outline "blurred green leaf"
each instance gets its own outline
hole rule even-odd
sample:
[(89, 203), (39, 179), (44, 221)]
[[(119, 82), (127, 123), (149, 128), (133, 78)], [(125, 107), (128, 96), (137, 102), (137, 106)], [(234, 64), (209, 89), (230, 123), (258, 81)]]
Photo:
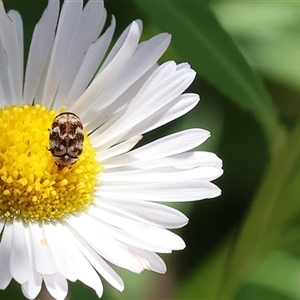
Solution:
[(273, 142), (278, 136), (277, 112), (274, 107), (271, 100), (260, 79), (247, 62), (231, 38), (221, 26), (206, 4), (197, 1), (187, 2), (165, 0), (167, 1), (148, 1), (136, 0), (136, 4), (151, 18), (160, 29), (171, 33), (173, 37), (172, 43), (183, 57), (188, 60), (197, 71), (206, 79), (215, 85), (221, 91), (233, 100), (240, 106), (252, 113), (259, 121), (268, 137)]
[[(277, 154), (273, 159), (264, 177), (261, 187), (257, 192), (247, 216), (232, 249), (230, 260), (225, 271), (226, 274), (224, 283), (220, 290), (219, 296), (226, 298), (231, 298), (236, 294), (241, 282), (256, 265), (262, 259), (276, 246), (278, 246), (278, 237), (282, 230), (281, 226), (289, 215), (292, 210), (297, 208), (297, 202), (291, 203), (286, 202), (286, 206), (290, 206), (291, 210), (285, 211), (284, 209), (280, 211), (278, 204), (284, 204), (286, 187), (291, 191), (294, 189), (294, 181), (289, 188), (290, 176), (295, 172), (294, 167), (299, 160), (300, 150), (300, 142), (299, 138), (300, 132), (300, 122), (298, 122), (285, 146)], [(279, 219), (281, 211), (285, 216)]]
[(205, 261), (204, 265), (200, 265), (192, 275), (186, 278), (186, 281), (181, 284), (177, 289), (170, 299), (217, 299), (218, 290), (223, 281), (224, 271), (226, 267), (228, 256), (231, 250), (230, 243), (230, 239), (227, 239), (225, 243), (222, 243)]
[[(295, 228), (292, 223), (298, 227), (300, 207), (300, 200), (299, 202), (300, 194), (299, 186), (300, 178), (300, 170), (299, 166), (300, 160), (300, 152), (298, 155), (295, 159), (286, 182), (283, 189), (278, 197), (277, 201), (272, 213), (272, 217), (268, 225), (269, 229), (267, 230), (271, 231), (275, 228), (281, 229), (282, 233), (284, 231), (282, 238), (283, 242), (288, 237), (284, 236), (287, 234), (292, 236), (294, 234), (287, 231), (295, 231)], [(293, 149), (291, 149), (289, 154), (291, 155)], [(298, 220), (296, 224), (294, 220)], [(297, 241), (299, 242), (300, 235)], [(288, 161), (286, 159), (284, 162)]]
[(229, 2), (214, 1), (211, 6), (221, 22), (232, 35), (239, 44), (243, 52), (249, 59), (264, 75), (278, 82), (279, 81), (290, 87), (300, 91), (300, 69), (295, 66), (299, 66), (300, 60), (299, 50), (300, 46), (299, 33), (300, 35), (300, 9), (299, 2), (282, 1), (277, 3), (265, 1), (255, 3), (247, 1)]
[(113, 267), (121, 277), (125, 284), (125, 288), (123, 292), (120, 292), (110, 286), (108, 283), (104, 282), (104, 290), (108, 299), (116, 299), (120, 300), (125, 299), (123, 300), (130, 299), (146, 299), (148, 295), (150, 295), (156, 285), (156, 280), (159, 280), (160, 275), (153, 272), (144, 272), (140, 274), (131, 273), (127, 270), (117, 267)]
[[(94, 290), (89, 287), (84, 285), (82, 282), (78, 281), (74, 282), (68, 282), (69, 288), (69, 294), (68, 292), (69, 299), (75, 300), (79, 300), (83, 299), (88, 300), (95, 300), (99, 299), (99, 298)], [(107, 299), (106, 294), (105, 292), (102, 297), (102, 300), (103, 300)]]
[(22, 293), (19, 284), (12, 280), (12, 281), (5, 290), (0, 290), (0, 300), (10, 300), (23, 299), (25, 298)]
[(236, 296), (235, 299), (242, 300), (264, 299), (289, 300), (294, 300), (294, 298), (282, 293), (275, 288), (271, 288), (266, 286), (262, 286), (258, 284), (250, 283), (246, 283), (248, 284), (243, 285)]
[[(299, 299), (300, 297), (299, 281), (300, 275), (300, 260), (297, 258), (284, 252), (274, 251), (264, 260), (246, 283), (247, 288), (241, 288), (238, 293), (236, 299), (250, 299), (248, 295), (252, 295), (252, 299), (272, 299), (276, 295), (276, 299)], [(272, 298), (269, 298), (266, 293), (273, 296)], [(260, 290), (256, 288), (260, 286)], [(265, 290), (261, 290), (263, 286)]]

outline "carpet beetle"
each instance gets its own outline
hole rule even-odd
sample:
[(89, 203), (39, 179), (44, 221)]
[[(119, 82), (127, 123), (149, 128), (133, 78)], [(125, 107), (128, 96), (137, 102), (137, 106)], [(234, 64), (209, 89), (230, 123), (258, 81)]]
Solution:
[(57, 167), (58, 165), (58, 170), (62, 170), (65, 166), (70, 166), (76, 162), (83, 149), (84, 136), (83, 127), (82, 123), (79, 117), (73, 113), (69, 112), (63, 112), (56, 116), (52, 123), (50, 130), (50, 134), (49, 138), (50, 148), (49, 150), (52, 154), (56, 161)]

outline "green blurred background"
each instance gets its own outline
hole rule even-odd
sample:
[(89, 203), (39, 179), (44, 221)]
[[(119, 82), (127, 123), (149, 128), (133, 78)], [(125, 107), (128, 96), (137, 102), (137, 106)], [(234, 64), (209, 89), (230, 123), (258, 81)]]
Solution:
[[(246, 1), (214, 1), (130, 0), (122, 1), (109, 0), (105, 2), (109, 18), (113, 14), (117, 21), (116, 38), (133, 19), (142, 19), (144, 26), (142, 41), (161, 32), (172, 33), (172, 44), (161, 61), (189, 62), (199, 75), (188, 91), (200, 94), (201, 98), (200, 105), (183, 117), (145, 136), (145, 143), (160, 136), (186, 128), (197, 127), (208, 129), (213, 136), (200, 149), (215, 152), (224, 162), (224, 175), (215, 182), (223, 191), (222, 195), (215, 199), (175, 205), (189, 216), (190, 222), (185, 228), (177, 231), (184, 239), (187, 245), (185, 250), (168, 255), (163, 255), (168, 267), (168, 274), (162, 275), (148, 272), (138, 275), (116, 268), (125, 281), (125, 291), (121, 294), (104, 282), (104, 299), (300, 299), (300, 253), (299, 190), (300, 170), (299, 166), (300, 142), (299, 128), (300, 102), (300, 2)], [(46, 6), (47, 1), (4, 0), (6, 10), (17, 9), (23, 17), (25, 35), (25, 53), (27, 53), (33, 28)], [(94, 292), (80, 283), (70, 283), (69, 299), (98, 299)], [(17, 284), (11, 284), (6, 291), (0, 291), (0, 299), (24, 299)], [(38, 299), (52, 299), (43, 292)]]

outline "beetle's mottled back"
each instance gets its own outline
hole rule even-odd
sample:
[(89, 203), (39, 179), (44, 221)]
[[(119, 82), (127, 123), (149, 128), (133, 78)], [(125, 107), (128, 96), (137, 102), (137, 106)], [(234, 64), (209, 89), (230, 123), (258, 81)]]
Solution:
[(83, 148), (84, 137), (83, 126), (81, 121), (79, 117), (73, 113), (69, 112), (65, 112), (58, 115), (53, 121), (52, 125), (50, 129), (50, 135), (49, 139), (50, 145), (50, 151), (55, 159), (59, 169), (73, 164), (77, 161), (78, 157), (82, 152)]

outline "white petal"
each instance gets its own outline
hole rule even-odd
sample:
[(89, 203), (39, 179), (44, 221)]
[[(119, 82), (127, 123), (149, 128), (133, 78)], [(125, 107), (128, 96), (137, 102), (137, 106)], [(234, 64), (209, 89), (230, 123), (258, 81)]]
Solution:
[(48, 107), (52, 105), (56, 92), (68, 59), (71, 50), (73, 45), (74, 39), (76, 35), (82, 12), (82, 1), (76, 0), (78, 1), (65, 1), (60, 12), (60, 15), (53, 48), (49, 65), (46, 79), (44, 88), (43, 97), (40, 103), (48, 106)]
[(114, 287), (121, 292), (124, 288), (124, 284), (121, 278), (99, 255), (83, 240), (81, 236), (77, 234), (71, 226), (69, 226), (70, 231), (73, 233), (72, 238), (75, 243), (80, 250), (88, 260), (91, 264), (104, 278), (107, 281)]
[(113, 169), (107, 172), (103, 172), (101, 175), (101, 181), (106, 184), (120, 182), (121, 184), (127, 182), (137, 183), (164, 182), (176, 181), (179, 182), (183, 180), (197, 180), (195, 179), (211, 181), (221, 176), (223, 172), (220, 168), (204, 167), (195, 167), (191, 169), (183, 169), (185, 170), (176, 169), (173, 167), (160, 167), (162, 168), (141, 169), (131, 169), (119, 170)]
[(118, 72), (125, 65), (132, 55), (137, 47), (140, 36), (140, 32), (137, 23), (133, 22), (125, 39), (121, 46), (115, 54), (114, 52), (114, 57), (111, 59), (111, 53), (113, 53), (113, 49), (106, 60), (111, 60), (108, 65), (103, 64), (105, 67), (95, 78), (86, 91), (74, 105), (70, 110), (79, 115), (83, 112), (102, 91), (105, 87)]
[(210, 134), (208, 131), (201, 129), (195, 128), (197, 129), (190, 129), (179, 132), (166, 136), (146, 145), (135, 150), (130, 153), (132, 155), (136, 158), (143, 160), (154, 160), (159, 158), (168, 156), (187, 151), (192, 149), (202, 144), (205, 140), (209, 138)]
[[(55, 104), (54, 108), (60, 108), (64, 104), (72, 85), (80, 67), (84, 57), (89, 47), (97, 38), (99, 36), (105, 21), (106, 14), (105, 10), (103, 6), (103, 1), (88, 1), (83, 10), (76, 34), (74, 37), (72, 48), (67, 59), (55, 98)], [(91, 79), (93, 73), (91, 74), (85, 74)], [(94, 60), (94, 65), (97, 65)], [(97, 62), (101, 62), (98, 59)]]
[(21, 77), (21, 81), (23, 84), (23, 53), (24, 49), (23, 38), (23, 26), (22, 19), (20, 15), (17, 11), (12, 10), (7, 13), (8, 17), (12, 20), (14, 26), (15, 34), (16, 34), (18, 47), (20, 60)]
[[(157, 61), (165, 51), (170, 42), (170, 35), (166, 34), (160, 34), (147, 41), (140, 43), (137, 49), (125, 66), (118, 74), (95, 100), (92, 106), (98, 113), (99, 114), (93, 113), (95, 115), (94, 120), (89, 119), (88, 129), (97, 128), (101, 123), (103, 119), (103, 115), (107, 115), (107, 109), (117, 111), (120, 106), (124, 105), (124, 101), (122, 99), (118, 99), (125, 91), (141, 77), (151, 68), (155, 65)], [(89, 110), (86, 115), (90, 115)]]
[(10, 270), (10, 258), (12, 246), (13, 228), (12, 222), (8, 221), (7, 221), (4, 228), (0, 245), (0, 264), (1, 268), (0, 277), (0, 289), (5, 289), (11, 281), (12, 277)]
[[(163, 106), (168, 103), (170, 99), (174, 99), (184, 92), (186, 89), (193, 81), (196, 74), (188, 65), (184, 68), (182, 68), (174, 62), (170, 61), (165, 63), (155, 70), (148, 80), (143, 86), (136, 97), (135, 102), (142, 104), (143, 102), (143, 98), (148, 98), (149, 102), (145, 106), (151, 107), (153, 103), (158, 102), (154, 108), (158, 107)], [(161, 99), (166, 99), (161, 102), (156, 99)]]
[[(155, 244), (150, 240), (146, 240), (142, 238), (137, 237), (134, 233), (128, 231), (124, 231), (123, 229), (102, 221), (100, 218), (102, 212), (97, 207), (93, 208), (89, 207), (88, 212), (92, 214), (89, 216), (85, 215), (81, 216), (84, 220), (87, 226), (89, 226), (89, 230), (92, 230), (93, 228), (97, 228), (97, 232), (101, 233), (101, 235), (116, 241), (122, 242), (126, 246), (127, 252), (128, 250), (127, 244), (133, 246), (133, 247), (155, 252), (166, 253), (171, 253), (172, 250), (169, 243), (168, 247), (162, 247), (161, 245)], [(140, 272), (143, 268), (143, 265), (140, 265), (140, 261), (139, 264), (138, 269)], [(123, 264), (127, 262), (115, 263), (120, 266), (125, 267)], [(134, 266), (136, 263), (134, 261)], [(118, 247), (118, 245), (115, 246)]]
[[(1, 41), (0, 39), (0, 70), (1, 68), (0, 76), (0, 105), (3, 106), (8, 105), (8, 102), (6, 101), (7, 97), (4, 94), (2, 85), (3, 77), (2, 79), (1, 73), (3, 69), (2, 67), (1, 69), (2, 62), (1, 61), (4, 56), (3, 57), (4, 53), (3, 51), (1, 54), (2, 48)], [(7, 76), (4, 76), (5, 77), (7, 78)], [(5, 65), (5, 62), (4, 63)], [(3, 75), (3, 72), (2, 74)], [(9, 100), (9, 97), (8, 98)]]
[(199, 166), (204, 167), (222, 168), (222, 160), (215, 154), (211, 152), (201, 151), (196, 151), (190, 152), (181, 153), (158, 159), (152, 161), (146, 160), (148, 161), (141, 161), (137, 163), (132, 164), (136, 168), (146, 169), (151, 168), (171, 166), (178, 169), (189, 169), (194, 168)]
[[(182, 94), (151, 115), (146, 118), (137, 125), (139, 126), (132, 126), (126, 134), (121, 139), (129, 139), (134, 136), (143, 133), (145, 133), (159, 127), (185, 114), (193, 108), (194, 108), (199, 101), (199, 96), (195, 94)], [(92, 131), (100, 125), (106, 122), (106, 120), (113, 115), (113, 111), (115, 113), (117, 109), (118, 103), (114, 103), (109, 107), (108, 107), (101, 112), (97, 111), (96, 112), (92, 106), (89, 111), (90, 120), (94, 118), (96, 121), (85, 124), (86, 128), (90, 131)], [(141, 85), (139, 84), (134, 88), (131, 96), (131, 90), (135, 83), (131, 88), (124, 93), (117, 101), (121, 103), (126, 103), (127, 99), (132, 99), (136, 93), (134, 89)], [(93, 138), (101, 141), (101, 139), (96, 137), (105, 131), (102, 126), (92, 134)], [(102, 149), (103, 145), (98, 142), (97, 141), (98, 148), (100, 144)]]
[(0, 78), (1, 93), (4, 97), (0, 99), (2, 106), (7, 105), (13, 104), (12, 88), (10, 84), (8, 69), (8, 64), (6, 52), (0, 37), (0, 69), (1, 67)]
[(126, 232), (123, 230), (115, 227), (109, 224), (102, 222), (95, 218), (93, 219), (89, 219), (90, 224), (93, 220), (94, 228), (95, 228), (104, 236), (110, 237), (127, 245), (131, 245), (135, 247), (150, 251), (162, 253), (172, 253), (171, 249), (167, 248), (160, 247), (159, 245), (154, 245), (147, 241), (143, 240), (140, 239), (130, 233)]
[(68, 252), (70, 256), (76, 263), (78, 270), (79, 268), (78, 280), (82, 281), (86, 285), (94, 289), (99, 297), (101, 297), (103, 293), (103, 288), (102, 283), (99, 276), (89, 262), (83, 255), (71, 238), (71, 233), (67, 227), (63, 224), (59, 223), (55, 224), (57, 237), (62, 245)]
[(153, 115), (163, 107), (175, 99), (190, 85), (194, 78), (195, 72), (189, 68), (181, 70), (177, 70), (177, 64), (170, 62), (161, 66), (151, 75), (149, 79), (140, 90), (136, 96), (128, 103), (128, 108), (123, 116), (122, 116), (107, 130), (98, 135), (95, 139), (97, 142), (102, 144), (102, 148), (106, 148), (115, 143), (122, 141), (124, 136), (135, 126), (137, 126), (146, 119), (152, 115)]
[(66, 278), (64, 277), (60, 274), (56, 274), (52, 275), (44, 275), (43, 277), (45, 284), (46, 287), (51, 296), (57, 300), (63, 300), (66, 298), (68, 291), (68, 284)]
[(160, 257), (155, 253), (147, 251), (133, 247), (128, 248), (134, 253), (139, 256), (139, 257), (144, 259), (144, 262), (145, 260), (147, 264), (144, 268), (158, 273), (164, 274), (166, 271), (166, 266), (162, 258)]
[[(134, 83), (111, 105), (106, 107), (102, 110), (94, 109), (94, 105), (90, 106), (82, 118), (87, 119), (83, 123), (86, 128), (88, 128), (89, 133), (91, 138), (95, 139), (99, 135), (109, 129), (126, 111), (129, 105), (130, 101), (127, 99), (133, 99), (139, 91), (141, 87), (158, 66), (157, 64), (156, 64), (142, 76)], [(100, 127), (96, 129), (91, 125), (94, 123), (89, 121), (92, 119), (96, 119), (94, 118), (101, 117), (102, 122)], [(106, 123), (110, 123), (109, 127)], [(102, 151), (104, 147), (101, 146)], [(120, 112), (124, 112), (121, 115)], [(101, 142), (98, 144), (102, 145)]]
[(29, 230), (25, 230), (25, 232), (27, 244), (29, 255), (30, 264), (29, 265), (29, 271), (28, 269), (29, 275), (29, 279), (23, 284), (21, 286), (22, 291), (25, 296), (29, 299), (35, 299), (41, 290), (42, 282), (42, 276), (38, 273), (36, 271), (34, 265), (33, 253), (32, 251), (31, 238)]
[(170, 103), (167, 104), (154, 114), (150, 116), (146, 119), (139, 123), (139, 126), (135, 126), (122, 138), (126, 139), (129, 138), (133, 135), (136, 135), (138, 131), (138, 133), (145, 133), (160, 127), (163, 125), (168, 123), (180, 117), (188, 112), (196, 106), (200, 99), (197, 94), (182, 94), (175, 99)]
[(36, 272), (35, 271), (36, 278), (29, 278), (29, 280), (23, 284), (22, 283), (21, 288), (22, 292), (26, 298), (30, 299), (34, 299), (37, 297), (41, 290), (42, 282), (42, 276)]
[(94, 202), (97, 206), (101, 208), (108, 209), (113, 212), (123, 215), (131, 219), (136, 220), (143, 223), (156, 226), (162, 228), (180, 228), (186, 225), (188, 221), (188, 219), (184, 214), (177, 210), (168, 206), (156, 203), (144, 201), (133, 201), (135, 200), (120, 201), (109, 199), (104, 199), (102, 198), (98, 200), (94, 200)]
[(113, 116), (104, 121), (103, 125), (98, 129), (97, 130), (97, 134), (93, 134), (95, 133), (94, 129), (91, 131), (90, 132), (91, 139), (95, 148), (97, 148), (97, 152), (103, 151), (107, 149), (105, 148), (103, 148), (103, 144), (101, 143), (101, 139), (99, 139), (99, 132), (104, 132), (110, 128), (113, 124), (125, 114), (128, 107), (128, 105), (125, 105), (124, 107), (117, 112), (115, 112)]
[(2, 217), (0, 220), (0, 234), (1, 234), (3, 229), (5, 225), (5, 221)]
[(94, 229), (98, 227), (90, 226), (94, 223), (91, 217), (83, 213), (80, 218), (80, 222), (77, 221), (76, 218), (72, 218), (68, 219), (68, 222), (89, 245), (102, 257), (108, 261), (116, 265), (129, 270), (136, 273), (139, 273), (143, 271), (143, 267), (138, 260), (129, 253), (127, 247), (123, 244), (115, 240), (111, 237), (104, 236), (97, 230)]
[(30, 262), (25, 233), (25, 230), (28, 230), (20, 219), (14, 219), (13, 224), (13, 233), (12, 246), (10, 260), (10, 270), (13, 277), (16, 281), (22, 284), (28, 280), (30, 276), (29, 272), (30, 268)]
[(120, 55), (120, 52), (128, 42), (128, 38), (132, 39), (131, 43), (134, 48), (132, 48), (131, 55), (128, 56), (128, 60), (134, 52), (136, 48), (138, 45), (138, 40), (140, 39), (141, 33), (141, 23), (137, 20), (131, 23), (123, 32), (118, 39), (115, 44), (110, 51), (108, 55), (103, 64), (99, 70), (97, 74), (98, 75), (103, 72), (103, 70), (107, 68), (107, 67), (116, 57), (116, 56)]
[(71, 281), (76, 281), (78, 278), (79, 271), (78, 267), (76, 263), (70, 255), (66, 248), (62, 244), (59, 239), (57, 232), (57, 229), (54, 224), (44, 224), (43, 226), (45, 234), (46, 239), (48, 243), (51, 253), (57, 269), (59, 273)]
[[(108, 98), (115, 98), (115, 99), (125, 92), (128, 88), (156, 64), (158, 60), (163, 54), (166, 50), (170, 43), (171, 35), (164, 33), (155, 36), (152, 38), (139, 44), (136, 50), (130, 59), (125, 66), (120, 72), (117, 77), (113, 80), (101, 96), (103, 101)], [(117, 90), (112, 87), (118, 86)]]
[[(105, 165), (105, 174), (124, 170), (141, 169), (145, 171), (151, 169), (167, 167), (172, 167), (178, 170), (186, 170), (195, 168), (200, 167), (211, 168), (215, 169), (216, 174), (222, 174), (222, 160), (215, 154), (210, 152), (202, 151), (197, 151), (193, 152), (186, 152), (173, 155), (167, 157), (163, 157), (155, 160), (135, 161), (129, 164), (123, 166), (119, 166)], [(101, 165), (103, 163), (100, 159)]]
[(51, 252), (49, 248), (48, 242), (44, 234), (42, 225), (39, 224), (35, 222), (29, 222), (29, 227), (31, 236), (33, 253), (34, 260), (35, 266), (36, 271), (43, 275), (52, 275), (57, 273), (57, 270), (55, 266)]
[(11, 92), (11, 98), (6, 100), (8, 103), (19, 104), (22, 98), (22, 73), (23, 68), (20, 54), (21, 50), (19, 48), (20, 46), (18, 42), (18, 35), (16, 32), (13, 22), (8, 17), (5, 12), (2, 0), (0, 3), (0, 37), (5, 53), (6, 53), (7, 63), (6, 67), (1, 67), (1, 69), (7, 68), (8, 76), (8, 80)]
[(133, 148), (143, 137), (144, 136), (139, 135), (137, 136), (135, 136), (130, 139), (129, 139), (101, 152), (97, 155), (98, 160), (102, 163), (102, 161), (109, 158), (118, 156), (119, 155), (127, 152)]
[(152, 244), (157, 245), (163, 248), (175, 250), (179, 250), (184, 249), (185, 245), (182, 239), (174, 233), (164, 229), (155, 227), (144, 223), (131, 220), (128, 219), (98, 208), (90, 206), (88, 212), (95, 217), (100, 220), (128, 232), (133, 235), (142, 240), (144, 240)]
[(100, 189), (95, 194), (95, 196), (120, 200), (129, 200), (136, 199), (161, 202), (193, 201), (216, 197), (220, 195), (221, 193), (220, 189), (212, 183), (204, 181), (190, 180), (180, 182), (174, 182), (176, 183), (169, 182), (157, 183), (124, 185), (102, 185)]
[[(105, 33), (95, 42), (91, 44), (84, 57), (83, 61), (73, 82), (72, 86), (66, 99), (65, 100), (65, 105), (72, 106), (74, 103), (74, 99), (78, 99), (84, 92), (84, 91), (90, 82), (94, 74), (98, 68), (100, 63), (102, 60), (110, 44), (116, 25), (115, 19), (113, 16), (111, 24), (107, 29)], [(83, 123), (85, 123), (84, 115), (80, 114)]]
[(48, 5), (42, 16), (40, 20), (36, 25), (33, 34), (30, 46), (28, 57), (25, 77), (24, 90), (24, 95), (23, 97), (24, 103), (31, 103), (35, 97), (35, 95), (38, 85), (41, 85), (40, 79), (43, 70), (45, 66), (48, 61), (48, 57), (53, 44), (55, 32), (59, 11), (59, 1), (55, 0), (50, 0), (52, 1), (48, 1)]
[(37, 297), (41, 290), (42, 282), (42, 276), (36, 272), (34, 272), (35, 278), (32, 278), (33, 271), (29, 279), (29, 280), (22, 284), (21, 287), (22, 292), (26, 298), (30, 299), (34, 299)]
[(166, 136), (130, 152), (101, 162), (107, 169), (111, 166), (116, 166), (128, 164), (133, 162), (146, 161), (154, 161), (163, 157), (169, 156), (187, 151), (198, 146), (206, 140), (210, 135), (208, 131), (201, 129), (190, 129), (179, 132)]

